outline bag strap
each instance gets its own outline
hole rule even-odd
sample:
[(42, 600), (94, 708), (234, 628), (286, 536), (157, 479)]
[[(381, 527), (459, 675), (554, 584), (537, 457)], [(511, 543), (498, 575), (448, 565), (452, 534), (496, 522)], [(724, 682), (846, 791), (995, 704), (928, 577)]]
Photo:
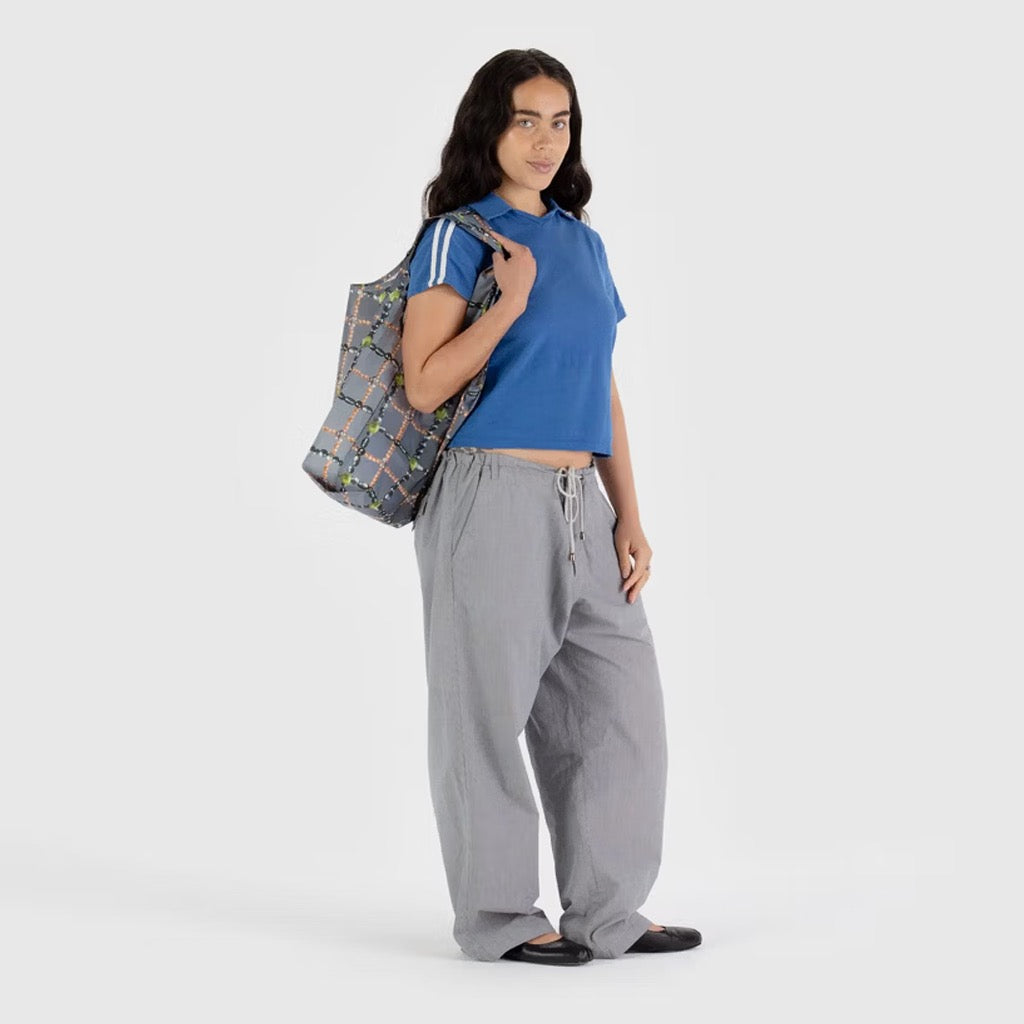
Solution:
[(511, 255), (492, 233), (489, 224), (480, 214), (467, 204), (454, 210), (430, 216), (423, 220), (410, 247), (405, 256), (406, 263), (410, 260), (423, 235), (434, 221), (441, 219), (450, 219), (496, 251), (501, 251), (507, 260)]
[(508, 259), (511, 255), (501, 242), (494, 236), (488, 223), (478, 212), (468, 205), (465, 205), (442, 215), (445, 219), (452, 220), (461, 226), (496, 251), (500, 251)]

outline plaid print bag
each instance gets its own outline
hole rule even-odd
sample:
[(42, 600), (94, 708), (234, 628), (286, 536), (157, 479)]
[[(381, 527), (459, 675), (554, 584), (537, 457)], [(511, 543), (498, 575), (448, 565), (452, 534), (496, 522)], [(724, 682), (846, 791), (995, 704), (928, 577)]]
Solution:
[[(423, 233), (439, 216), (451, 220), (496, 250), (509, 255), (477, 211), (467, 206), (425, 219), (400, 265), (373, 282), (351, 284), (332, 407), (301, 465), (306, 474), (333, 500), (396, 528), (412, 522), (448, 441), (476, 405), (485, 380), (486, 364), (464, 388), (431, 413), (416, 411), (406, 398), (401, 357), (401, 338), (412, 257)], [(500, 295), (490, 264), (480, 272), (466, 314), (463, 330), (483, 314)]]

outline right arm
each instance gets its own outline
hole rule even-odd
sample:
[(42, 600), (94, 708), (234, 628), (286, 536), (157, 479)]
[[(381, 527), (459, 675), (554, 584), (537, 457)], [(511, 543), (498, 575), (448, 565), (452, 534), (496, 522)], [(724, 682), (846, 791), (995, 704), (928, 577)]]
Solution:
[[(402, 358), (406, 396), (413, 407), (422, 412), (432, 412), (471, 381), (487, 362), (493, 350), (525, 309), (537, 270), (529, 248), (493, 232), (511, 254), (508, 260), (498, 251), (492, 257), (496, 281), (501, 293), (496, 301), (465, 330), (460, 330), (465, 321), (468, 300), (450, 283), (437, 283), (411, 296), (407, 300), (402, 333)], [(467, 276), (460, 285), (467, 292)]]

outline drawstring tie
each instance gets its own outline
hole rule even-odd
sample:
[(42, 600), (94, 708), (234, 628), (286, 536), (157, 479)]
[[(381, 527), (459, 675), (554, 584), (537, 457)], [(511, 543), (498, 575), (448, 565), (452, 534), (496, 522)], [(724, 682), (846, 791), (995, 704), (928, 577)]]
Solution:
[(556, 486), (563, 499), (562, 503), (563, 513), (569, 526), (569, 560), (572, 564), (574, 576), (576, 572), (575, 545), (575, 533), (573, 526), (579, 512), (580, 525), (579, 538), (585, 539), (583, 507), (583, 498), (585, 487), (582, 477), (574, 467), (566, 466), (558, 469), (556, 476)]

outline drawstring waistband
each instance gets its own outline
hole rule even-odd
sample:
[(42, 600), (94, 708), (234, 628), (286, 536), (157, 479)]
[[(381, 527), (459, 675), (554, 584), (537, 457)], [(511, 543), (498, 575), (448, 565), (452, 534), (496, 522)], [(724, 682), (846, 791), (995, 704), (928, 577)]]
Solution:
[(569, 558), (576, 576), (576, 536), (575, 523), (579, 520), (579, 539), (585, 539), (584, 495), (587, 481), (596, 477), (597, 471), (594, 461), (583, 467), (566, 466), (556, 467), (530, 459), (475, 446), (449, 445), (441, 455), (444, 462), (460, 463), (465, 457), (472, 466), (480, 459), (479, 472), (483, 473), (485, 467), (496, 476), (507, 473), (540, 478), (545, 474), (554, 477), (557, 492), (560, 497), (564, 516), (569, 528)]
[(579, 538), (585, 540), (585, 521), (583, 497), (585, 493), (585, 484), (580, 471), (569, 465), (558, 469), (555, 477), (556, 487), (563, 499), (562, 503), (564, 515), (569, 526), (569, 559), (576, 575), (575, 544), (575, 532), (573, 525), (579, 512), (580, 527)]

